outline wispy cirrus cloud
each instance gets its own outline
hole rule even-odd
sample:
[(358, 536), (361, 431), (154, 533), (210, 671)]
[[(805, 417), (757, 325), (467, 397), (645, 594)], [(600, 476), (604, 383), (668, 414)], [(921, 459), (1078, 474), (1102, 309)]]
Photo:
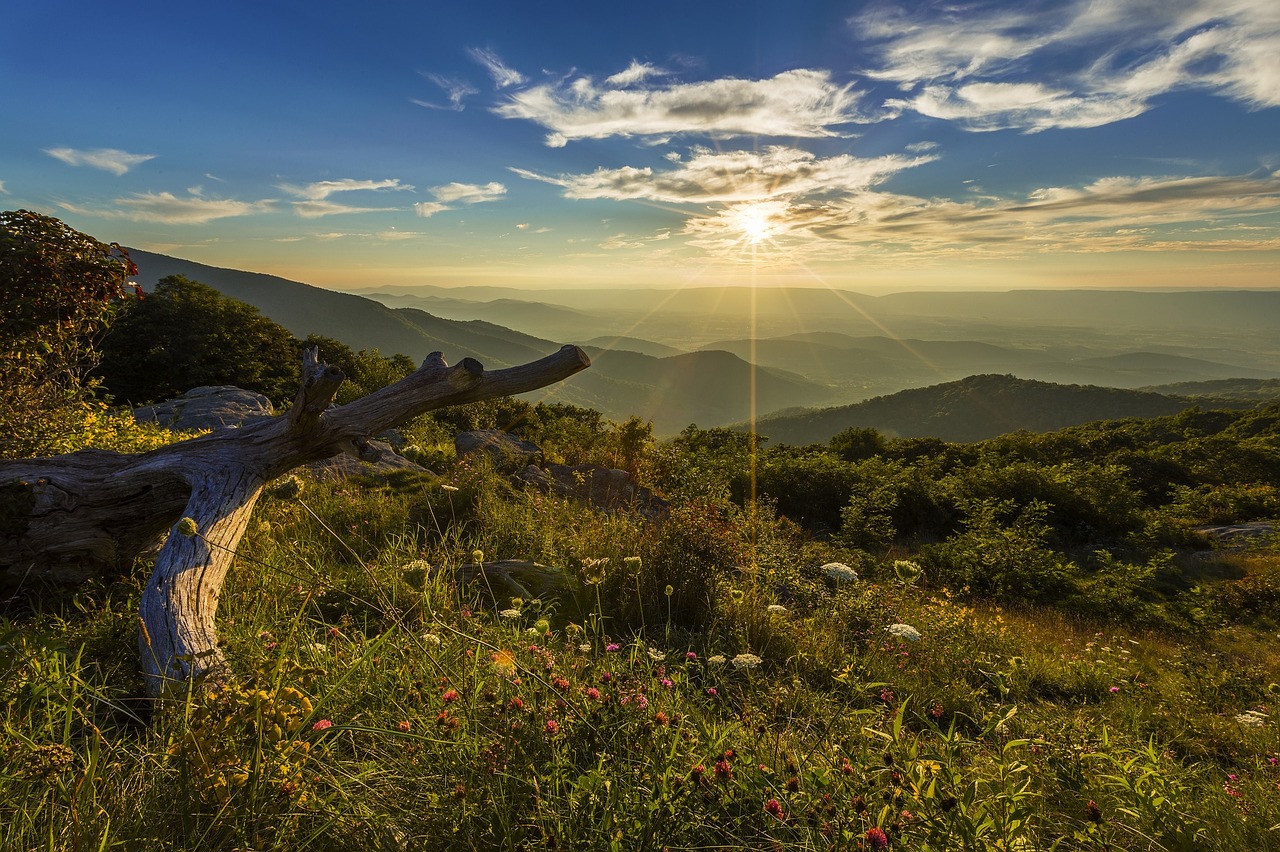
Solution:
[[(1271, 0), (1112, 0), (1032, 0), (1016, 11), (981, 3), (878, 6), (850, 21), (859, 35), (870, 42), (880, 61), (864, 71), (869, 76), (898, 83), (905, 95), (886, 102), (889, 109), (905, 109), (956, 122), (971, 130), (1021, 129), (1030, 133), (1051, 128), (1094, 127), (1136, 116), (1153, 107), (1159, 95), (1191, 89), (1212, 92), (1257, 108), (1280, 106), (1280, 6)], [(1043, 78), (1045, 68), (1053, 68), (1052, 83)]]
[(410, 99), (417, 105), (433, 109), (451, 109), (460, 112), (464, 107), (464, 102), (467, 97), (477, 94), (478, 90), (467, 81), (461, 78), (423, 72), (423, 76), (442, 89), (449, 101), (450, 105), (446, 106), (418, 99)]
[(444, 203), (461, 203), (470, 204), (494, 201), (505, 195), (507, 191), (506, 186), (497, 182), (493, 182), (483, 185), (454, 182), (434, 187), (430, 190), (437, 200)]
[(670, 72), (650, 64), (634, 60), (627, 68), (606, 78), (605, 82), (607, 86), (618, 88), (632, 86), (652, 77), (668, 76)]
[(134, 154), (122, 150), (109, 148), (88, 150), (82, 150), (65, 147), (44, 149), (44, 153), (72, 166), (87, 166), (110, 172), (120, 177), (136, 166), (155, 158), (155, 154)]
[(485, 48), (469, 48), (468, 53), (472, 59), (486, 69), (496, 86), (500, 89), (522, 84), (527, 80), (521, 73), (507, 66), (504, 62), (493, 50)]
[(65, 203), (59, 204), (63, 209), (85, 215), (167, 224), (202, 224), (221, 219), (270, 212), (274, 210), (275, 201), (270, 199), (248, 202), (191, 195), (180, 197), (168, 192), (146, 192), (115, 199), (113, 208), (97, 209)]
[(598, 85), (590, 76), (543, 84), (516, 91), (494, 109), (499, 116), (533, 121), (550, 131), (545, 140), (549, 147), (563, 147), (569, 140), (617, 137), (662, 137), (691, 133), (723, 138), (748, 135), (814, 138), (844, 135), (844, 125), (874, 120), (859, 110), (860, 95), (851, 84), (835, 83), (829, 71), (801, 69), (787, 71), (770, 78), (757, 80), (726, 78), (690, 83), (671, 82), (661, 85), (642, 85), (657, 69), (636, 64)]
[(760, 151), (738, 151), (718, 152), (696, 147), (688, 160), (675, 160), (675, 168), (659, 171), (646, 167), (601, 168), (591, 173), (550, 177), (521, 169), (512, 169), (521, 176), (563, 187), (565, 198), (580, 199), (647, 200), (674, 203), (729, 203), (787, 197), (849, 193), (870, 187), (903, 170), (934, 160), (932, 156), (889, 155), (864, 159), (845, 154), (822, 159), (807, 151), (785, 146), (771, 146)]
[(355, 214), (394, 211), (396, 207), (371, 207), (348, 205), (328, 200), (332, 194), (357, 191), (413, 191), (414, 186), (401, 183), (399, 179), (366, 180), (342, 179), (315, 182), (303, 185), (283, 183), (277, 185), (282, 191), (304, 200), (292, 202), (292, 206), (296, 214), (303, 218), (317, 218), (339, 214)]

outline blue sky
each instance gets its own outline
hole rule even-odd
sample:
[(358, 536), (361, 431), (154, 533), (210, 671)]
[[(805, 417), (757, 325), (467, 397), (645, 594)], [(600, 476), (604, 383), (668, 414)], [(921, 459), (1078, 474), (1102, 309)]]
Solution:
[(420, 284), (550, 287), (793, 284), (865, 291), (1039, 287), (1280, 287), (1280, 4), (1272, 0), (1081, 0), (1077, 2), (734, 2), (601, 4), (354, 2), (97, 3), (45, 0), (11, 5), (0, 33), (0, 206), (44, 211), (100, 238), (221, 266), (268, 272), (332, 288)]

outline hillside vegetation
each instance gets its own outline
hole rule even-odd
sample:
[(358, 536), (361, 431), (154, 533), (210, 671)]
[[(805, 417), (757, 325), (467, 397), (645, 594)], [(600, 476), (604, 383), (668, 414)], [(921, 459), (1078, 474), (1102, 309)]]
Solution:
[[(1280, 516), (1280, 409), (1197, 411), (962, 444), (849, 430), (827, 445), (752, 451), (749, 435), (692, 428), (665, 445), (587, 410), (506, 400), (439, 413), (406, 426), (407, 454), (432, 466), (432, 475), (291, 485), (262, 500), (222, 599), (223, 634), (236, 679), (146, 706), (137, 702), (136, 609), (144, 572), (68, 591), (26, 588), (8, 599), (0, 632), (0, 840), (6, 848), (357, 849), (1266, 849), (1280, 841), (1280, 743), (1273, 709), (1280, 698), (1280, 557), (1265, 537), (1250, 549), (1211, 551), (1195, 528)], [(670, 502), (665, 520), (602, 511), (519, 485), (476, 457), (453, 458), (448, 439), (458, 428), (505, 425), (540, 444), (551, 459), (626, 467)], [(529, 559), (548, 568), (466, 584), (454, 577), (465, 562)], [(83, 441), (124, 445), (144, 437), (98, 424)]]

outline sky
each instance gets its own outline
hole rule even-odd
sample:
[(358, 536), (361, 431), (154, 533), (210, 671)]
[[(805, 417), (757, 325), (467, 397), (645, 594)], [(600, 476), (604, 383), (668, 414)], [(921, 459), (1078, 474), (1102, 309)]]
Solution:
[(265, 272), (339, 290), (380, 286), (667, 287), (730, 284), (825, 286), (864, 292), (1045, 287), (1280, 287), (1280, 4), (1273, 0), (1023, 0), (1015, 2), (751, 2), (541, 3), (278, 0), (162, 3), (43, 0), (7, 4), (0, 29), (0, 207), (46, 212), (97, 238), (218, 266)]

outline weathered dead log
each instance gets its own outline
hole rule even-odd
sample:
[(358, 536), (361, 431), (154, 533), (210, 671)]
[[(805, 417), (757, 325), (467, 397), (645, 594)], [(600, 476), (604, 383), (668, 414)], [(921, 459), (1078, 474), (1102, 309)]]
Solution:
[[(566, 345), (559, 352), (525, 365), (489, 372), (471, 358), (449, 367), (440, 353), (432, 353), (411, 376), (342, 407), (331, 406), (343, 376), (339, 369), (322, 364), (314, 350), (304, 354), (301, 389), (288, 415), (233, 429), (225, 429), (138, 455), (88, 450), (57, 457), (0, 462), (0, 578), (11, 584), (32, 577), (75, 583), (102, 571), (124, 568), (166, 534), (141, 602), (140, 648), (149, 694), (160, 694), (169, 683), (215, 672), (223, 666), (214, 621), (221, 587), (260, 491), (267, 482), (305, 463), (332, 457), (373, 435), (429, 410), (534, 390), (570, 376), (590, 365), (580, 348)], [(188, 518), (195, 522), (196, 535), (181, 535), (177, 527)]]

